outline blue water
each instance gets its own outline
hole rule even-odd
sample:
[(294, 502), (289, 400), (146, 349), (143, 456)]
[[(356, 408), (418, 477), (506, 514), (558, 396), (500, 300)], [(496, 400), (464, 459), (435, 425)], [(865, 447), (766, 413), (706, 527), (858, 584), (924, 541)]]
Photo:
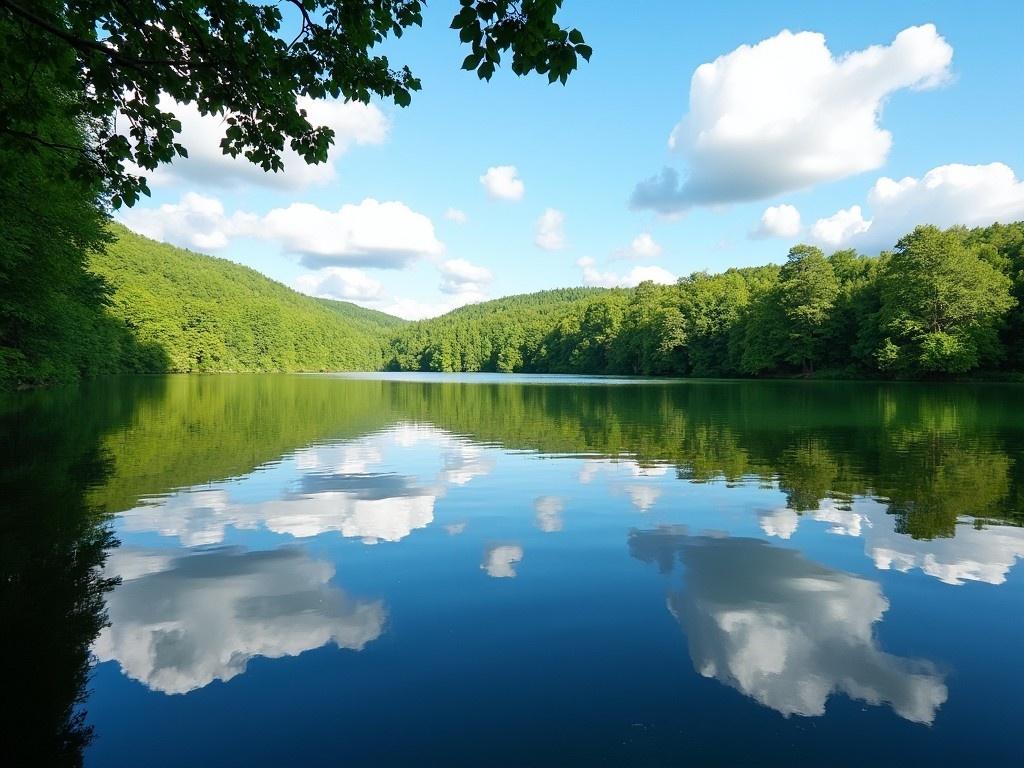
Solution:
[[(345, 424), (243, 470), (169, 488), (148, 459), (114, 478), (136, 489), (109, 522), (115, 539), (102, 571), (122, 581), (104, 596), (108, 624), (91, 644), (95, 664), (82, 710), (95, 735), (83, 754), (90, 766), (465, 765), (1020, 765), (1024, 756), (1017, 728), (1024, 680), (1024, 528), (1017, 526), (1022, 433), (1014, 415), (1019, 390), (856, 389), (785, 384), (580, 382), (419, 376), (390, 380), (287, 376), (290, 386), (343, 400), (378, 417), (368, 428)], [(289, 407), (297, 420), (324, 416), (273, 389), (224, 377), (201, 385), (176, 383), (104, 439), (116, 462), (161, 448), (160, 431), (186, 418), (197, 449), (224, 423), (256, 444), (272, 444), (269, 408)], [(756, 397), (780, 422), (755, 417), (736, 387), (775, 387), (771, 403)], [(567, 387), (583, 400), (539, 399), (538, 388)], [(836, 391), (856, 412), (835, 410)], [(241, 402), (258, 403), (250, 420)]]

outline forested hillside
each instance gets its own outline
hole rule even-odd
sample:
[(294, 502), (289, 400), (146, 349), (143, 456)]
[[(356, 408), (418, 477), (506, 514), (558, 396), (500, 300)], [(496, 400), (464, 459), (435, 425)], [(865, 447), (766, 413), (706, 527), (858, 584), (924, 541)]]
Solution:
[(91, 256), (88, 267), (110, 287), (108, 314), (127, 328), (136, 343), (123, 351), (117, 363), (120, 370), (192, 372), (236, 371), (373, 370), (382, 366), (382, 329), (395, 327), (401, 320), (340, 302), (326, 302), (304, 296), (248, 268), (226, 261), (151, 241), (113, 224), (114, 242)]
[(607, 293), (622, 294), (622, 292), (593, 288), (567, 288), (507, 297), (462, 307), (437, 318), (407, 325), (399, 331), (392, 342), (388, 367), (395, 370), (454, 371), (492, 371), (505, 372), (537, 370), (532, 364), (548, 353), (542, 347), (553, 326), (583, 303)]
[(784, 265), (734, 269), (718, 274), (696, 273), (670, 286), (645, 283), (632, 290), (576, 289), (513, 297), (468, 307), (399, 329), (387, 365), (395, 370), (500, 371), (706, 376), (759, 376), (828, 375), (914, 378), (1024, 370), (1024, 222), (976, 229), (920, 227), (900, 240), (893, 251), (873, 257), (842, 249), (826, 257), (817, 247), (795, 245)]

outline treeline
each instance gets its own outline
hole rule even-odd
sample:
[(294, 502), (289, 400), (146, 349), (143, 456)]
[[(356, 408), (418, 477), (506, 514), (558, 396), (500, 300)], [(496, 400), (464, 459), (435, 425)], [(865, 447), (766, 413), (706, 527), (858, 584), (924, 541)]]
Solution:
[(899, 241), (894, 250), (874, 257), (843, 249), (826, 257), (820, 249), (802, 244), (791, 249), (785, 265), (734, 269), (718, 274), (696, 273), (669, 287), (646, 282), (635, 289), (557, 291), (509, 298), (464, 308), (441, 317), (402, 327), (393, 339), (387, 367), (398, 370), (670, 375), (702, 377), (824, 375), (917, 378), (1024, 369), (1024, 222), (975, 229), (919, 227)]

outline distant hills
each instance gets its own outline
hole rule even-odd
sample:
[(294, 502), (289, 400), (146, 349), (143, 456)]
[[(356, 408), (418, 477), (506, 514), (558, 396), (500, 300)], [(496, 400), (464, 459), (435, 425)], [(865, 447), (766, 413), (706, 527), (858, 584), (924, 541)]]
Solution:
[(134, 343), (124, 345), (116, 368), (139, 372), (209, 372), (378, 370), (383, 364), (388, 332), (406, 323), (402, 319), (344, 302), (310, 298), (237, 263), (156, 242), (113, 224), (114, 241), (101, 253), (93, 254), (87, 267), (105, 280), (110, 289), (108, 313), (128, 330)]
[(329, 371), (360, 370), (461, 371), (752, 377), (940, 378), (967, 374), (1018, 378), (1024, 367), (1024, 222), (976, 229), (920, 227), (899, 241), (894, 251), (874, 257), (843, 250), (827, 256), (809, 245), (791, 248), (785, 264), (729, 270), (719, 274), (696, 273), (672, 285), (642, 284), (635, 288), (567, 288), (506, 297), (462, 307), (436, 318), (412, 322), (346, 302), (305, 296), (242, 265), (150, 240), (113, 223), (111, 244), (91, 254), (82, 275), (50, 304), (18, 305), (44, 318), (35, 324), (50, 329), (0, 353), (0, 387), (63, 381), (105, 373)]

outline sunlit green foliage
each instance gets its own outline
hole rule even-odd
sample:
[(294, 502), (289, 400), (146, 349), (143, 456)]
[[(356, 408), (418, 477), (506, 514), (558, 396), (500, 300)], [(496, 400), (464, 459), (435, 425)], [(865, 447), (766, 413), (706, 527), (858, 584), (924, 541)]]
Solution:
[(476, 371), (667, 375), (709, 377), (723, 376), (940, 377), (974, 372), (1019, 372), (1024, 366), (1024, 223), (973, 230), (920, 227), (900, 241), (893, 253), (870, 258), (845, 249), (826, 257), (817, 247), (794, 246), (785, 265), (729, 270), (720, 274), (695, 273), (668, 287), (647, 282), (633, 289), (558, 291), (513, 297), (460, 309), (438, 318), (400, 328), (393, 340), (387, 366), (401, 370)]
[(381, 332), (394, 326), (397, 319), (382, 321), (377, 314), (335, 302), (330, 303), (304, 296), (246, 267), (151, 241), (114, 224), (115, 240), (103, 251), (93, 254), (89, 266), (111, 286), (109, 313), (138, 340), (137, 352), (121, 360), (122, 370), (145, 372), (163, 371), (186, 372), (372, 370), (382, 367)]
[(1012, 280), (965, 245), (963, 232), (955, 230), (943, 232), (934, 227), (918, 227), (914, 232), (902, 238), (885, 266), (882, 277), (880, 327), (889, 334), (879, 353), (881, 367), (921, 372), (963, 373), (983, 365), (992, 365), (1003, 356), (998, 340), (999, 322), (1015, 303), (1010, 293)]

